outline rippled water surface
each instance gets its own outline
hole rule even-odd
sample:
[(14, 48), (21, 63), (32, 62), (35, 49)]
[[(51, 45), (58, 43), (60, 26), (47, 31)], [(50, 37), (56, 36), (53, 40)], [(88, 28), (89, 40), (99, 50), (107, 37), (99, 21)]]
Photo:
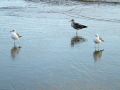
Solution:
[[(120, 4), (91, 3), (87, 2), (67, 1), (63, 3), (54, 3), (42, 1), (38, 2), (34, 2), (21, 0), (0, 0), (0, 35), (1, 33), (0, 42), (0, 86), (0, 90), (119, 90), (120, 88), (120, 42), (120, 8)], [(78, 31), (77, 35), (75, 30), (72, 28), (69, 21), (72, 19), (75, 19), (75, 21), (88, 26), (89, 27)], [(93, 36), (97, 33), (103, 38), (105, 42), (99, 44), (99, 49), (97, 46), (95, 49), (95, 45), (93, 41)], [(19, 40), (17, 40), (14, 46), (14, 40), (11, 39), (10, 34), (10, 30), (16, 29), (18, 33), (22, 36)]]

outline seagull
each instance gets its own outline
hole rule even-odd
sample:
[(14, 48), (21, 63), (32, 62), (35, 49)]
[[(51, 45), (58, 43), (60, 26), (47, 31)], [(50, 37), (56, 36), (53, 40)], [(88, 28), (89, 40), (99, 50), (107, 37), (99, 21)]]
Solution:
[(96, 33), (93, 40), (96, 45), (97, 43), (99, 47), (99, 43), (104, 42), (104, 40), (97, 34)]
[[(71, 22), (71, 26), (75, 29), (77, 30), (85, 28), (87, 28), (87, 26), (77, 23), (76, 23), (74, 19), (73, 19), (69, 22)], [(76, 33), (77, 33), (77, 32), (76, 31)]]
[(17, 30), (13, 30), (9, 32), (11, 32), (11, 38), (14, 39), (14, 43), (15, 45), (15, 40), (20, 39), (18, 38), (23, 37), (19, 35), (16, 31)]

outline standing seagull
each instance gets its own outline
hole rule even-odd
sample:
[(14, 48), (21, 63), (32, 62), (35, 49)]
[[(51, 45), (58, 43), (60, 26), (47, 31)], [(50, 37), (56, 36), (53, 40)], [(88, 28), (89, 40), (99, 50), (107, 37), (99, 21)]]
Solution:
[(15, 45), (15, 40), (20, 39), (18, 38), (23, 37), (19, 35), (16, 31), (17, 30), (13, 30), (9, 32), (11, 32), (11, 38), (14, 39), (14, 43)]
[(96, 45), (97, 43), (99, 48), (99, 43), (104, 42), (104, 40), (97, 34), (95, 34), (95, 36), (93, 40)]
[[(77, 30), (85, 28), (87, 28), (87, 26), (80, 24), (75, 22), (73, 18), (70, 22), (71, 22), (71, 26), (75, 29)], [(76, 33), (77, 33), (77, 32), (76, 31)]]

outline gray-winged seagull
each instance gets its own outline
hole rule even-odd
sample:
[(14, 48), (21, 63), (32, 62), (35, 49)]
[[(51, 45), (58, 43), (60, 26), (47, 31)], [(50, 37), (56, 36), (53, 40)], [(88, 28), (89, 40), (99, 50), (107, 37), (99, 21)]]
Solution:
[(99, 43), (104, 42), (104, 40), (97, 34), (96, 33), (93, 39), (93, 40), (96, 45), (97, 43), (99, 47)]
[(11, 32), (11, 38), (14, 39), (14, 43), (15, 45), (15, 40), (20, 39), (18, 38), (23, 37), (19, 35), (16, 31), (17, 30), (13, 30), (9, 32)]
[[(87, 28), (87, 26), (77, 23), (76, 23), (74, 19), (73, 19), (69, 22), (71, 22), (71, 26), (75, 29), (77, 30), (85, 28)], [(77, 33), (77, 32), (76, 31), (76, 33)]]

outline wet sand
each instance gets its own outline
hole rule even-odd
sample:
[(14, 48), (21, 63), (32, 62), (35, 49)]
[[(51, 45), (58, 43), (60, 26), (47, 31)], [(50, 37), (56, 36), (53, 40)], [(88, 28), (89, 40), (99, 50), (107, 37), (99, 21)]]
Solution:
[[(119, 74), (120, 66), (120, 49), (119, 45), (120, 39), (120, 33), (119, 27), (120, 29), (119, 20), (119, 16), (120, 12), (116, 11), (119, 9), (119, 5), (99, 4), (79, 4), (70, 6), (68, 5), (56, 5), (44, 3), (24, 2), (24, 6), (4, 7), (0, 7), (0, 35), (1, 33), (0, 42), (0, 86), (0, 90), (120, 90), (120, 78)], [(75, 31), (70, 25), (70, 20), (75, 18), (76, 22), (89, 26), (85, 29), (79, 30), (77, 36)], [(97, 33), (106, 41), (99, 45), (99, 49), (95, 47), (93, 40), (93, 36)], [(16, 41), (16, 45), (14, 47), (14, 42), (10, 36), (10, 30), (16, 29), (22, 37)], [(78, 10), (80, 12), (74, 12)], [(114, 9), (109, 10), (114, 7)]]

